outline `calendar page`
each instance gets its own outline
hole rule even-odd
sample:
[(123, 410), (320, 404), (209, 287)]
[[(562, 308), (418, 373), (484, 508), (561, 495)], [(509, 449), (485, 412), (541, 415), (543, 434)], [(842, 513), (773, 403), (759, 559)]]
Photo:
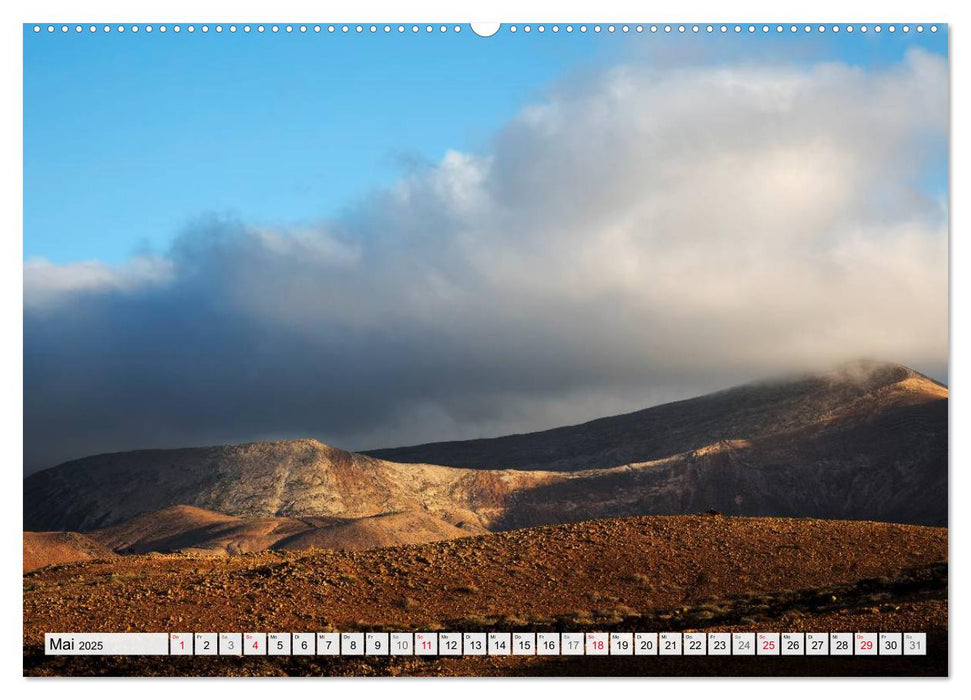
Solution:
[(818, 23), (456, 22), (117, 22), (93, 20), (23, 24), (23, 674), (31, 676), (948, 676), (949, 26), (930, 22)]

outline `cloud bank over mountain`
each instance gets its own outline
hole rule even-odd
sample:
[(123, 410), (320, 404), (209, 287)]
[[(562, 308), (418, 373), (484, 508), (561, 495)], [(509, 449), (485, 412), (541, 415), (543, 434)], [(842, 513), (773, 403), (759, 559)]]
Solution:
[(725, 387), (742, 379), (869, 356), (900, 362), (945, 380), (948, 348), (947, 207), (927, 179), (943, 175), (948, 123), (948, 80), (945, 59), (915, 49), (900, 64), (868, 69), (839, 64), (698, 66), (683, 69), (625, 65), (556, 86), (497, 133), (487, 153), (448, 152), (439, 163), (410, 170), (390, 189), (373, 192), (337, 219), (310, 226), (259, 227), (226, 218), (201, 219), (162, 255), (137, 258), (122, 266), (28, 260), (24, 270), (24, 368), (25, 470), (30, 471), (92, 452), (309, 435), (351, 449), (532, 430)]

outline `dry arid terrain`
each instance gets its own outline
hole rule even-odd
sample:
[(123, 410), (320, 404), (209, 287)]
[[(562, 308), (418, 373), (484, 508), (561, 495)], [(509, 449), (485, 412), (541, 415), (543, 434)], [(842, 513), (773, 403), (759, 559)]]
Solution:
[(422, 462), (485, 469), (505, 469), (572, 471), (652, 461), (733, 440), (758, 440), (781, 434), (796, 434), (863, 422), (890, 409), (927, 404), (947, 397), (947, 388), (910, 368), (892, 363), (862, 360), (841, 365), (829, 372), (753, 382), (699, 397), (660, 405), (623, 415), (601, 418), (579, 425), (503, 437), (374, 450), (367, 454), (399, 462)]
[[(412, 544), (533, 526), (632, 515), (674, 515), (716, 511), (729, 515), (811, 517), (947, 525), (947, 388), (905, 367), (876, 363), (855, 363), (823, 375), (751, 384), (703, 397), (542, 433), (379, 452), (406, 460), (418, 456), (447, 460), (449, 464), (401, 463), (338, 449), (309, 439), (172, 450), (152, 450), (92, 456), (34, 474), (24, 481), (24, 532), (77, 532), (119, 553), (192, 552), (224, 554), (315, 546), (343, 549)], [(65, 562), (63, 549), (52, 550), (49, 559), (35, 542), (30, 566)]]
[(23, 537), (23, 568), (25, 572), (47, 566), (87, 560), (111, 558), (114, 554), (111, 548), (84, 535), (70, 532), (24, 532)]
[[(251, 675), (416, 674), (420, 675), (549, 674), (835, 673), (946, 674), (947, 586), (947, 529), (879, 523), (767, 518), (708, 517), (636, 517), (521, 530), (421, 545), (348, 552), (329, 551), (267, 552), (223, 558), (149, 554), (46, 568), (24, 576), (25, 672), (29, 674), (232, 674)], [(926, 657), (820, 660), (740, 659), (630, 659), (328, 659), (319, 657), (274, 659), (96, 659), (43, 657), (44, 631), (342, 631), (355, 630), (640, 630), (928, 631), (930, 654)]]

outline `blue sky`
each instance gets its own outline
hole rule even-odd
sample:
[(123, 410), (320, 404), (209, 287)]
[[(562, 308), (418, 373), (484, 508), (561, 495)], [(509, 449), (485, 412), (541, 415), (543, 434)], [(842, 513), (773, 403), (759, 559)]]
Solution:
[[(146, 250), (158, 251), (195, 220), (210, 214), (230, 215), (253, 225), (297, 225), (335, 217), (375, 189), (389, 184), (414, 162), (437, 162), (448, 149), (488, 152), (491, 136), (521, 108), (544, 94), (547, 87), (572, 75), (621, 61), (717, 62), (838, 60), (861, 66), (897, 62), (911, 46), (946, 54), (946, 32), (841, 34), (697, 35), (507, 32), (485, 39), (470, 33), (378, 35), (180, 33), (35, 34), (29, 24), (24, 29), (24, 258), (42, 257), (57, 263), (87, 260), (117, 263)], [(944, 161), (927, 173), (923, 188), (940, 194), (947, 186)]]

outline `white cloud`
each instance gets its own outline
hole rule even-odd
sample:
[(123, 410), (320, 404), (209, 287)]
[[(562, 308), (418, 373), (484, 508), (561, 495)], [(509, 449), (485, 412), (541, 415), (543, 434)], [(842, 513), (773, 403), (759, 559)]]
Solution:
[(24, 263), (24, 304), (26, 312), (38, 312), (74, 301), (79, 295), (118, 292), (132, 292), (146, 287), (163, 285), (172, 280), (176, 268), (171, 261), (160, 258), (139, 257), (122, 266), (110, 266), (97, 261), (86, 261), (57, 265), (43, 258), (30, 259)]
[[(310, 434), (357, 447), (544, 427), (544, 419), (581, 420), (592, 410), (621, 410), (730, 383), (736, 378), (872, 355), (943, 373), (947, 360), (947, 218), (943, 203), (916, 186), (943, 156), (947, 133), (947, 68), (942, 58), (914, 50), (899, 65), (873, 70), (842, 65), (701, 67), (663, 70), (622, 65), (581, 84), (564, 84), (501, 130), (488, 154), (448, 153), (437, 166), (415, 172), (337, 221), (309, 230), (256, 230), (239, 223), (215, 222), (183, 236), (167, 260), (138, 260), (117, 269), (94, 263), (60, 266), (37, 260), (25, 266), (25, 350), (43, 345), (42, 360), (27, 363), (25, 410), (39, 428), (85, 407), (92, 391), (122, 396), (102, 406), (106, 435), (92, 439), (89, 424), (73, 450), (245, 438), (260, 434)], [(79, 325), (59, 331), (56, 310), (71, 314), (78, 298), (94, 290), (111, 299), (110, 311), (84, 317), (88, 332), (108, 336), (129, 353), (146, 354), (141, 399), (134, 371), (92, 349), (76, 360)], [(173, 398), (147, 374), (181, 383), (182, 401), (193, 420), (171, 418)], [(73, 367), (86, 378), (55, 387), (42, 374), (62, 354), (61, 374)], [(119, 319), (177, 347), (166, 353), (146, 348)], [(214, 369), (198, 353), (218, 352), (221, 365)], [(147, 407), (143, 396), (155, 391), (157, 402)]]

